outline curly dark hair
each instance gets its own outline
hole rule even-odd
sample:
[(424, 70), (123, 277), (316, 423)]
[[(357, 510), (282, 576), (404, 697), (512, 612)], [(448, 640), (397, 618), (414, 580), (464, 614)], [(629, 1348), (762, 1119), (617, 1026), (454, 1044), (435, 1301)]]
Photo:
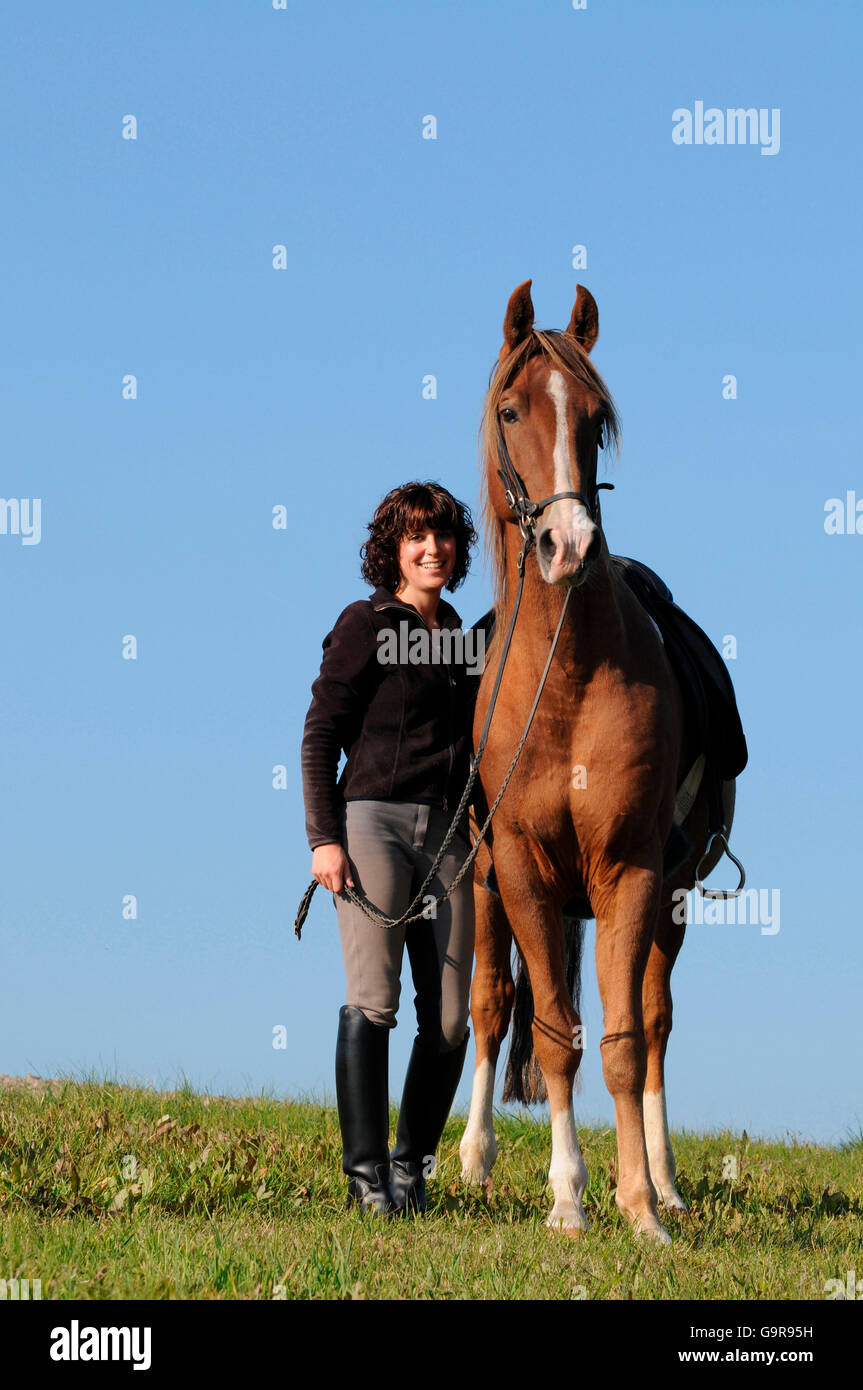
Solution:
[(445, 588), (453, 592), (463, 581), (470, 567), (470, 550), (476, 543), (478, 538), (469, 509), (438, 483), (412, 481), (392, 490), (377, 507), (372, 522), (368, 525), (369, 539), (361, 546), (362, 576), (372, 588), (383, 587), (395, 593), (401, 579), (398, 555), (401, 539), (415, 531), (429, 529), (453, 531), (456, 539), (456, 560), (453, 572)]

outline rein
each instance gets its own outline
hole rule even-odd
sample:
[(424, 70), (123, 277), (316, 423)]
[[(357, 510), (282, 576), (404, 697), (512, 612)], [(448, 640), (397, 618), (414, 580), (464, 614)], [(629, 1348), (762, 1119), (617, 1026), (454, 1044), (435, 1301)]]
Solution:
[[(570, 491), (553, 494), (536, 504), (529, 499), (523, 482), (512, 464), (498, 420), (497, 431), (497, 451), (501, 466), (497, 471), (504, 484), (507, 502), (517, 521), (522, 535), (522, 544), (517, 560), (519, 580), (513, 610), (480, 739), (471, 761), (469, 777), (452, 822), (429, 872), (414, 899), (399, 918), (390, 918), (356, 890), (345, 885), (339, 895), (357, 906), (380, 927), (388, 930), (430, 917), (431, 911), (447, 900), (459, 884), (475, 858), (490, 826), (492, 818), (511, 778), (528, 735), (549, 672), (573, 589), (568, 587), (547, 659), (523, 732), (494, 802), (465, 862), (445, 892), (418, 911), (413, 911), (424, 898), (425, 890), (435, 876), (467, 806), (486, 745), (492, 717), (510, 648), (523, 592), (526, 559), (534, 545), (536, 520), (553, 501), (568, 497), (580, 501), (594, 522), (598, 488), (614, 489), (612, 484), (597, 484), (594, 492), (593, 507), (582, 494)], [(312, 880), (301, 899), (294, 925), (295, 934), (299, 940), (318, 881)]]

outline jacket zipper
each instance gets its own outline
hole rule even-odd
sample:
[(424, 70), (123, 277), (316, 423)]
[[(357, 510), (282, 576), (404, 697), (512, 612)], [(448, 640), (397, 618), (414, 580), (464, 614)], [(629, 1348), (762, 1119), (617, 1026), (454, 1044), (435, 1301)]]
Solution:
[[(451, 743), (448, 748), (449, 758), (447, 781), (448, 786), (451, 777), (452, 773), (454, 758), (454, 749)], [(442, 803), (442, 808), (445, 813), (449, 810), (448, 803), (446, 795), (444, 795)]]
[[(454, 713), (454, 701), (453, 692), (455, 685), (455, 681), (448, 667), (447, 672), (450, 690), (450, 732), (452, 732)], [(454, 763), (454, 744), (450, 742), (448, 748), (449, 761), (448, 762), (447, 787), (449, 786), (452, 775)], [(444, 795), (443, 802), (443, 811), (447, 813), (449, 809), (446, 795)]]
[[(419, 619), (431, 634), (431, 630), (419, 612), (410, 605), (406, 605), (394, 603), (383, 603), (374, 607), (376, 612), (382, 611), (386, 609), (395, 609), (402, 612), (410, 611)], [(450, 742), (448, 746), (448, 761), (447, 786), (452, 773), (454, 762), (454, 745)], [(442, 811), (447, 812), (449, 808), (446, 794), (442, 800)], [(450, 688), (454, 687), (455, 682), (447, 666), (447, 672)], [(452, 696), (451, 698), (451, 724), (452, 722)]]

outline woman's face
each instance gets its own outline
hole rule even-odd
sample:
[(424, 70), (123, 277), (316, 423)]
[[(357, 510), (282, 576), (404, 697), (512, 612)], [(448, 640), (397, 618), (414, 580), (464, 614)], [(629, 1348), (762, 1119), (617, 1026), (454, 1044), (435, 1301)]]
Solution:
[(455, 566), (457, 544), (454, 532), (447, 530), (424, 529), (404, 534), (400, 543), (398, 557), (402, 585), (427, 593), (435, 592), (439, 594), (452, 575)]

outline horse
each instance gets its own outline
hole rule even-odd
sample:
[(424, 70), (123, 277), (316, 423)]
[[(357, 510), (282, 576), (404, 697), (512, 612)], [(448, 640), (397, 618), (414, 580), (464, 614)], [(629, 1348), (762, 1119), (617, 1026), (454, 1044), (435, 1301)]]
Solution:
[[(476, 961), (470, 1001), (477, 1055), (469, 1117), (459, 1149), (464, 1180), (485, 1183), (497, 1154), (492, 1108), (496, 1065), (517, 996), (511, 961), (513, 939), (532, 994), (532, 1043), (549, 1102), (552, 1137), (549, 1183), (555, 1198), (546, 1225), (573, 1238), (588, 1229), (583, 1200), (588, 1178), (573, 1113), (573, 1086), (583, 1052), (583, 1031), (572, 988), (572, 957), (579, 954), (583, 917), (575, 928), (568, 905), (579, 900), (596, 919), (596, 967), (603, 1014), (602, 1070), (615, 1110), (618, 1151), (616, 1205), (638, 1235), (669, 1243), (657, 1206), (684, 1213), (668, 1129), (663, 1065), (672, 1024), (671, 973), (685, 934), (685, 892), (716, 865), (722, 850), (709, 842), (708, 788), (702, 782), (685, 822), (688, 856), (664, 879), (663, 850), (672, 828), (676, 794), (686, 775), (687, 742), (682, 694), (656, 626), (611, 562), (600, 515), (596, 478), (599, 448), (618, 445), (619, 421), (613, 398), (589, 357), (598, 336), (598, 309), (592, 295), (580, 284), (566, 331), (535, 330), (530, 279), (513, 290), (505, 313), (502, 347), (490, 377), (480, 426), (483, 512), (494, 577), (494, 626), (476, 702), (474, 739), (482, 728), (516, 591), (522, 534), (496, 466), (498, 435), (529, 499), (547, 498), (535, 517), (535, 554), (525, 560), (522, 599), (481, 764), (475, 808), (494, 799), (543, 670), (568, 592), (559, 638), (529, 736), (475, 863)], [(531, 1069), (521, 1068), (510, 1087), (511, 1099), (544, 1099), (541, 1088), (522, 1085)], [(731, 829), (734, 780), (722, 783), (722, 816)], [(488, 887), (493, 867), (497, 892)]]

